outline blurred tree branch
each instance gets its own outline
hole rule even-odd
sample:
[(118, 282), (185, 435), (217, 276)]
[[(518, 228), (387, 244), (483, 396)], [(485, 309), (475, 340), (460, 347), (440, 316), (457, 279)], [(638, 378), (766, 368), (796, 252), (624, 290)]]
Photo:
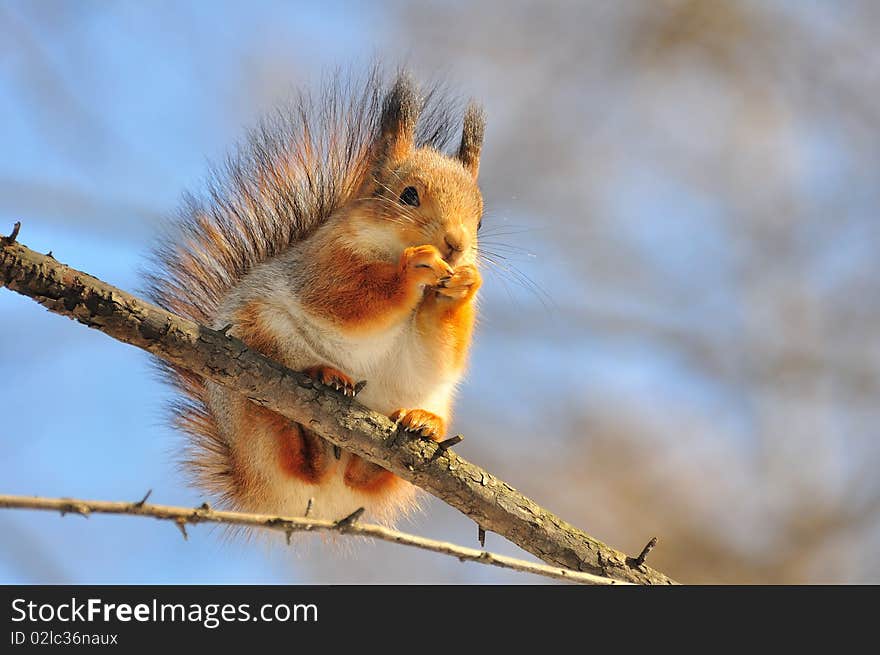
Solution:
[(206, 504), (196, 509), (146, 503), (146, 496), (142, 501), (130, 502), (88, 500), (67, 498), (48, 498), (7, 495), (0, 495), (0, 508), (53, 511), (63, 514), (79, 514), (86, 517), (94, 513), (150, 517), (175, 523), (187, 540), (186, 526), (202, 523), (210, 523), (278, 531), (285, 533), (289, 545), (291, 535), (296, 532), (326, 532), (367, 537), (448, 555), (458, 559), (582, 584), (597, 585), (629, 584), (613, 579), (528, 561), (408, 534), (379, 525), (357, 522), (357, 514), (334, 521), (297, 517), (286, 517), (214, 510)]
[(81, 272), (59, 263), (53, 256), (39, 254), (15, 242), (19, 227), (17, 223), (12, 235), (0, 241), (0, 283), (38, 302), (53, 312), (64, 315), (245, 395), (252, 401), (305, 425), (332, 443), (385, 468), (428, 491), (473, 519), (483, 529), (494, 531), (551, 565), (642, 584), (673, 584), (670, 578), (615, 550), (560, 519), (491, 474), (455, 455), (448, 447), (408, 435), (387, 417), (369, 410), (347, 396), (313, 383), (310, 377), (288, 369), (247, 348), (241, 341), (174, 315)]

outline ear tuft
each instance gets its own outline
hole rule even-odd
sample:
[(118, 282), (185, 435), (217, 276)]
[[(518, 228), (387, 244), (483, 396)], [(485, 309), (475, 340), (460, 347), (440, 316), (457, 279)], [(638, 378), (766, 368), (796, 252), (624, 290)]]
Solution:
[(379, 146), (379, 158), (392, 161), (401, 159), (412, 151), (414, 144), (416, 126), (421, 108), (422, 102), (411, 75), (404, 70), (398, 76), (383, 101), (380, 127)]
[(475, 179), (478, 177), (480, 158), (485, 128), (485, 114), (483, 110), (478, 104), (471, 102), (466, 109), (463, 121), (463, 126), (461, 142), (458, 153), (458, 158)]

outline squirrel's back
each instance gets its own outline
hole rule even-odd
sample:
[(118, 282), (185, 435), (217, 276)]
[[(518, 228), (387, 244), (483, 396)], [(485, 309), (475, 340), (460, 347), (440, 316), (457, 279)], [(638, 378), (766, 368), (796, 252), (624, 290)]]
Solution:
[[(457, 105), (436, 87), (419, 96), (405, 73), (386, 85), (376, 70), (359, 82), (337, 76), (314, 95), (302, 93), (291, 107), (262, 122), (220, 169), (214, 171), (203, 194), (187, 196), (175, 227), (155, 249), (155, 269), (148, 279), (150, 296), (163, 308), (214, 328), (231, 323), (231, 333), (263, 353), (297, 369), (306, 369), (321, 381), (344, 389), (349, 376), (363, 373), (376, 390), (361, 397), (367, 405), (390, 414), (409, 368), (426, 391), (409, 399), (444, 397), (436, 403), (444, 426), (452, 388), (460, 375), (473, 321), (472, 298), (479, 285), (475, 270), (476, 231), (483, 205), (476, 186), (482, 115), (471, 106), (461, 122)], [(337, 512), (374, 497), (379, 517), (389, 518), (412, 498), (411, 490), (390, 474), (334, 448), (304, 428), (180, 369), (159, 364), (180, 395), (173, 405), (175, 424), (191, 437), (188, 462), (198, 484), (227, 506), (255, 511), (303, 513), (306, 499), (318, 495), (318, 515)], [(348, 319), (356, 304), (361, 314), (376, 314), (368, 329)], [(462, 141), (454, 158), (442, 154), (461, 127)], [(320, 511), (322, 491), (326, 511)]]

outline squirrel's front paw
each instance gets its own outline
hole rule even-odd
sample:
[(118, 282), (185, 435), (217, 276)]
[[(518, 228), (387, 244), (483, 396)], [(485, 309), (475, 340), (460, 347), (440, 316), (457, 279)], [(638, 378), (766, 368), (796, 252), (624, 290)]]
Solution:
[(391, 419), (408, 431), (433, 440), (438, 441), (442, 438), (445, 433), (445, 421), (440, 417), (426, 410), (416, 409), (411, 410), (399, 409), (390, 416)]
[(406, 247), (401, 257), (401, 267), (408, 280), (416, 284), (428, 286), (435, 286), (443, 279), (452, 276), (454, 271), (444, 259), (439, 250), (433, 245)]
[(336, 369), (329, 366), (320, 365), (307, 368), (302, 372), (324, 385), (335, 389), (348, 396), (355, 396), (365, 384), (361, 383), (356, 383), (353, 379)]
[(463, 301), (472, 298), (483, 282), (477, 267), (469, 264), (459, 266), (455, 269), (453, 275), (446, 279), (441, 280), (435, 287), (436, 293), (440, 296), (455, 300)]

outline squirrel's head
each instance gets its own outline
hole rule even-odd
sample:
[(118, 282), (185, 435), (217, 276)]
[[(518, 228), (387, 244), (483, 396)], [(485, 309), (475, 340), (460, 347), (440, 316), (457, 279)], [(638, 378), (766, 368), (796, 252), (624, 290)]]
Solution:
[(477, 236), (483, 211), (483, 201), (477, 182), (484, 126), (483, 112), (476, 104), (469, 105), (464, 116), (460, 145), (455, 156), (448, 156), (430, 147), (415, 147), (416, 127), (422, 103), (409, 76), (403, 73), (384, 98), (379, 129), (369, 154), (369, 160), (357, 198), (347, 219), (355, 231), (360, 245), (368, 249), (382, 251), (394, 256), (410, 246), (429, 244), (436, 246), (450, 264), (475, 263)]

